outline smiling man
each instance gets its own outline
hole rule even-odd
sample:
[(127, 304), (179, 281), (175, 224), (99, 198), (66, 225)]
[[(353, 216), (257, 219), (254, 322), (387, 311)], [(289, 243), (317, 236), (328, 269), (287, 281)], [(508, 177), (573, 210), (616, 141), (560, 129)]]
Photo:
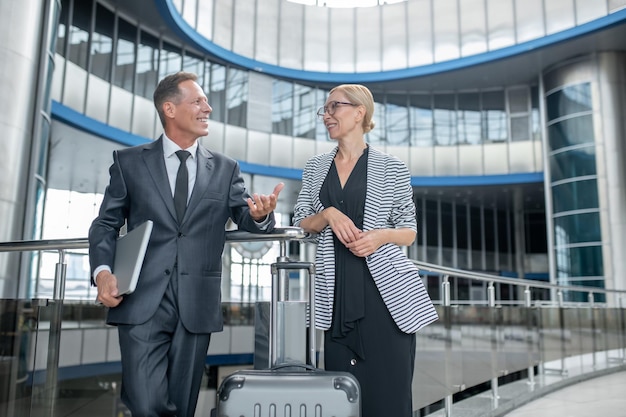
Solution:
[[(122, 367), (122, 399), (134, 417), (161, 417), (166, 416), (193, 417), (211, 334), (222, 330), (221, 297), (220, 293), (222, 260), (225, 237), (225, 225), (230, 217), (241, 230), (262, 233), (271, 231), (275, 224), (273, 212), (283, 184), (278, 184), (270, 195), (251, 195), (246, 191), (237, 161), (218, 153), (210, 151), (198, 143), (198, 138), (208, 135), (209, 118), (212, 109), (194, 73), (178, 72), (162, 79), (154, 93), (154, 103), (164, 129), (163, 135), (154, 142), (114, 152), (109, 181), (98, 216), (93, 222), (89, 232), (89, 252), (93, 283), (98, 289), (98, 301), (108, 307), (107, 323), (118, 327)], [(131, 294), (119, 296), (116, 277), (111, 270), (120, 228), (126, 223), (129, 232), (148, 220), (154, 221), (153, 229), (136, 290)]]

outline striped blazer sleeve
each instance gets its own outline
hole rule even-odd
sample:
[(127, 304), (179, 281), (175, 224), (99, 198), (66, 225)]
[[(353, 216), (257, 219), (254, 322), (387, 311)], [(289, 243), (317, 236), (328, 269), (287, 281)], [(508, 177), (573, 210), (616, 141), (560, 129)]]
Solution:
[[(418, 269), (406, 256), (400, 247), (394, 244), (385, 244), (367, 258), (367, 264), (382, 297), (394, 321), (403, 332), (413, 333), (438, 319), (436, 311), (420, 277)], [(371, 148), (368, 163), (368, 180), (364, 219), (364, 230), (380, 228), (410, 228), (417, 231), (416, 214), (412, 188), (410, 181), (410, 174), (405, 164), (395, 157)]]

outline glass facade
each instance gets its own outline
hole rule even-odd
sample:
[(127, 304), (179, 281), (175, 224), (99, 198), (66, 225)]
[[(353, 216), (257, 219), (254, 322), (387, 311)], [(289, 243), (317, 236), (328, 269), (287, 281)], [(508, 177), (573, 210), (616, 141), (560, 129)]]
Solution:
[[(559, 284), (603, 287), (604, 277), (602, 250), (602, 241), (596, 165), (596, 150), (593, 123), (593, 103), (590, 82), (564, 86), (549, 93), (546, 98), (546, 105), (551, 184), (553, 207), (554, 239), (556, 275)], [(585, 301), (582, 294), (565, 294), (569, 301)]]
[[(181, 69), (196, 73), (213, 109), (211, 120), (248, 130), (251, 79), (249, 71), (219, 63), (187, 46), (179, 46), (154, 34), (95, 2), (82, 3), (71, 0), (63, 0), (63, 11), (56, 50), (59, 55), (81, 67), (89, 68), (93, 76), (127, 92), (146, 102), (151, 102), (153, 89), (162, 76)], [(472, 145), (478, 150), (482, 145), (540, 140), (538, 117), (538, 89), (532, 85), (467, 91), (427, 92), (396, 91), (392, 92), (374, 91), (376, 128), (367, 135), (368, 142), (376, 146), (416, 148), (420, 150), (437, 147), (453, 149), (460, 145)], [(421, 231), (419, 240), (412, 249), (417, 259), (463, 268), (503, 272), (514, 270), (515, 234), (510, 202), (485, 200), (461, 203), (453, 199), (425, 195), (416, 197)], [(266, 98), (271, 120), (266, 133), (290, 137), (294, 140), (328, 141), (325, 126), (316, 118), (316, 111), (326, 100), (328, 89), (275, 78), (270, 80), (267, 89), (272, 96)], [(545, 221), (542, 228), (526, 228), (528, 253), (546, 253), (541, 241), (545, 234)], [(80, 199), (73, 197), (70, 203), (55, 198), (54, 204), (74, 204)], [(349, 15), (348, 23), (359, 13), (345, 9), (342, 15)], [(129, 117), (147, 117), (145, 110)], [(248, 144), (259, 135), (247, 134)], [(146, 124), (144, 120), (135, 120), (130, 125)], [(526, 221), (531, 222), (532, 213), (527, 213)], [(116, 120), (103, 120), (114, 126)], [(286, 8), (296, 14), (298, 9)], [(449, 2), (441, 7), (453, 7)], [(390, 32), (384, 36), (399, 36)], [(215, 12), (223, 15), (226, 9)], [(54, 235), (59, 231), (47, 230)]]
[[(160, 78), (170, 73), (182, 70), (196, 73), (209, 98), (213, 111), (211, 116), (213, 120), (244, 128), (248, 128), (248, 71), (217, 63), (197, 52), (174, 45), (139, 28), (97, 3), (64, 0), (56, 52), (103, 80), (139, 96), (151, 100), (154, 87)], [(377, 127), (368, 135), (368, 141), (374, 145), (411, 146), (455, 146), (461, 144), (479, 144), (538, 139), (538, 127), (532, 115), (538, 112), (537, 88), (517, 88), (472, 92), (426, 93), (424, 94), (375, 92), (376, 108), (374, 118)], [(270, 133), (323, 141), (327, 140), (324, 128), (315, 118), (315, 111), (325, 100), (329, 90), (276, 79), (272, 81), (272, 121)], [(95, 18), (91, 15), (95, 6)]]

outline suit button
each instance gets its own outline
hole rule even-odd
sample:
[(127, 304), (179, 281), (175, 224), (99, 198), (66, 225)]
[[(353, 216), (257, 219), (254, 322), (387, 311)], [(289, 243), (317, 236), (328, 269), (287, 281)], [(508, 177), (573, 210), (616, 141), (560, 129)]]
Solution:
[(184, 236), (182, 232), (181, 234), (179, 231), (178, 235), (178, 238), (180, 238)]
[(350, 365), (353, 366), (355, 366), (357, 362), (358, 361), (354, 358), (353, 357), (350, 361)]
[(165, 275), (170, 275), (170, 273), (171, 273), (169, 269), (166, 269), (165, 271)]

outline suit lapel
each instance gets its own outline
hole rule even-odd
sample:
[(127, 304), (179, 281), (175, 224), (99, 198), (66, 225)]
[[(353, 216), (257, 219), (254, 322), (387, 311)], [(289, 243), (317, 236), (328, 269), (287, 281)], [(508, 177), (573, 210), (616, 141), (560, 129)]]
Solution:
[(142, 155), (155, 187), (163, 200), (168, 210), (174, 219), (176, 219), (176, 214), (172, 194), (170, 187), (164, 160), (163, 152), (162, 137), (159, 138), (159, 139), (146, 145)]

